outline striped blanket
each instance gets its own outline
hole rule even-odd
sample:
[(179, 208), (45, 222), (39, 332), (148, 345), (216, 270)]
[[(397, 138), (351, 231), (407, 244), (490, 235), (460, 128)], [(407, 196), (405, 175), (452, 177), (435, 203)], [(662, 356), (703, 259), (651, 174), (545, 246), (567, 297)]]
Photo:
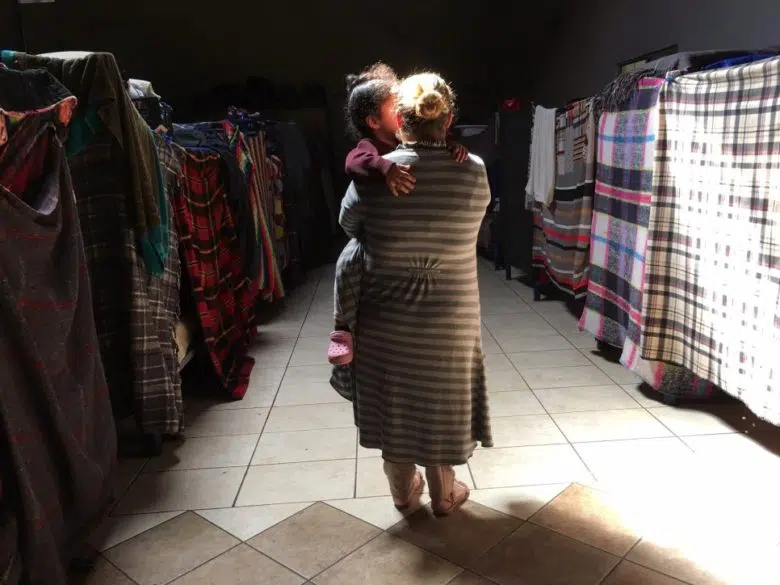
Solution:
[(556, 117), (556, 172), (554, 200), (550, 207), (534, 204), (533, 267), (542, 269), (557, 287), (579, 299), (587, 293), (588, 269), (588, 251), (590, 238), (594, 184), (595, 125), (592, 99), (574, 103)]
[(596, 178), (590, 256), (590, 270), (586, 303), (579, 325), (600, 340), (623, 351), (620, 361), (655, 389), (666, 394), (689, 397), (706, 395), (712, 392), (711, 385), (704, 383), (686, 370), (659, 362), (644, 361), (639, 355), (645, 258), (652, 191), (654, 159), (658, 126), (658, 99), (663, 80), (658, 78), (644, 78), (637, 81), (633, 95), (613, 111), (602, 113), (598, 126)]
[(642, 358), (680, 364), (744, 401), (758, 416), (780, 425), (780, 392), (778, 358), (780, 354), (780, 125), (780, 57), (767, 61), (709, 72), (687, 75), (665, 84), (660, 93), (660, 123), (656, 150), (653, 201), (649, 225), (643, 316)]

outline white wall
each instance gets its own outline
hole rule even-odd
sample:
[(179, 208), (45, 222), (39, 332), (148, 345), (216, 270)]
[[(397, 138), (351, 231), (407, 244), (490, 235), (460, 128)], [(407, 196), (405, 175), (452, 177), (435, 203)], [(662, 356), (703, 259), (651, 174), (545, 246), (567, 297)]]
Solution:
[(556, 36), (540, 46), (533, 93), (538, 102), (552, 106), (562, 104), (571, 99), (595, 94), (616, 75), (619, 62), (675, 44), (682, 50), (757, 48), (780, 44), (780, 0), (597, 0), (590, 2), (575, 0), (565, 14), (563, 27)]

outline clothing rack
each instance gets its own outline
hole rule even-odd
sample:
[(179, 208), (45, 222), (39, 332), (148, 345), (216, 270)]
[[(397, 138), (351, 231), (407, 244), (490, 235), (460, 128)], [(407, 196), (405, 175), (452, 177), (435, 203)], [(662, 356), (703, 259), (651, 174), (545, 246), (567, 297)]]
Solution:
[[(601, 350), (616, 349), (622, 362), (668, 402), (712, 397), (724, 392), (743, 401), (759, 417), (780, 426), (780, 401), (772, 390), (778, 377), (770, 356), (780, 354), (779, 315), (773, 305), (780, 291), (780, 245), (760, 226), (780, 224), (780, 206), (774, 186), (780, 179), (758, 172), (749, 183), (733, 178), (738, 169), (779, 167), (778, 155), (755, 145), (755, 156), (749, 143), (740, 151), (731, 150), (719, 126), (739, 127), (749, 118), (763, 139), (780, 132), (771, 121), (778, 112), (780, 57), (757, 52), (708, 52), (668, 57), (669, 68), (684, 63), (697, 64), (671, 76), (657, 68), (622, 74), (590, 102), (597, 104), (601, 131), (592, 138), (599, 143), (590, 173), (595, 179), (592, 208), (585, 205), (578, 225), (588, 228), (579, 241), (587, 244), (586, 301), (579, 326), (595, 336)], [(685, 132), (695, 132), (712, 137), (713, 150), (700, 155), (705, 158), (719, 152), (718, 171), (693, 194), (683, 173), (708, 173), (706, 164), (684, 169), (693, 156)], [(555, 222), (555, 209), (572, 201), (570, 192), (557, 192), (550, 209), (537, 207), (537, 234), (559, 232), (565, 228)], [(550, 278), (557, 287), (572, 294), (558, 276), (577, 273), (577, 267), (570, 262), (564, 266), (543, 265), (534, 280), (535, 300), (539, 298), (540, 275)], [(581, 102), (568, 103), (555, 131), (568, 130), (555, 142), (569, 149), (571, 113)], [(748, 80), (762, 91), (746, 97), (739, 87)], [(711, 91), (724, 97), (713, 107)], [(740, 281), (738, 289), (716, 283)], [(751, 201), (750, 209), (728, 201)], [(717, 119), (714, 129), (702, 121)], [(630, 140), (620, 133), (633, 128)], [(731, 192), (731, 200), (723, 200), (723, 192)], [(707, 217), (706, 231), (698, 224)], [(556, 261), (566, 257), (556, 251)], [(710, 300), (718, 296), (717, 308)], [(723, 321), (728, 314), (731, 326)]]

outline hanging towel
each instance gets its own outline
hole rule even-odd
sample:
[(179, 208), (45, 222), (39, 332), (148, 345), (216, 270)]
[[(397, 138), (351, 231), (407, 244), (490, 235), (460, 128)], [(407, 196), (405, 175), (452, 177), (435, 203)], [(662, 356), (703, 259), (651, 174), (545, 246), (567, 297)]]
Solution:
[(532, 135), (529, 174), (526, 189), (526, 206), (529, 210), (534, 202), (549, 206), (553, 200), (555, 179), (555, 132), (556, 110), (537, 106), (535, 111)]

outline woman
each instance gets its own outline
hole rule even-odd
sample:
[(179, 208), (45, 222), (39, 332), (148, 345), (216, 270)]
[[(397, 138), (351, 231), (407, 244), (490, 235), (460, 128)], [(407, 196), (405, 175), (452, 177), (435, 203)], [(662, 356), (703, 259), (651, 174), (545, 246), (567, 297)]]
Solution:
[(365, 262), (355, 341), (355, 415), (362, 447), (381, 449), (395, 505), (402, 509), (411, 506), (424, 490), (424, 481), (414, 464), (425, 466), (434, 513), (446, 516), (468, 500), (468, 487), (455, 479), (453, 467), (469, 460), (478, 441), (488, 448), (491, 444), (481, 333), (476, 260), (476, 238), (490, 198), (485, 165), (473, 155), (460, 164), (447, 151), (446, 136), (453, 119), (454, 95), (444, 79), (431, 73), (412, 76), (400, 84), (396, 113), (403, 144), (385, 157), (397, 165), (409, 165), (416, 179), (413, 197), (389, 197), (386, 185), (351, 185), (343, 201), (340, 222), (349, 237), (359, 237), (364, 246)]

